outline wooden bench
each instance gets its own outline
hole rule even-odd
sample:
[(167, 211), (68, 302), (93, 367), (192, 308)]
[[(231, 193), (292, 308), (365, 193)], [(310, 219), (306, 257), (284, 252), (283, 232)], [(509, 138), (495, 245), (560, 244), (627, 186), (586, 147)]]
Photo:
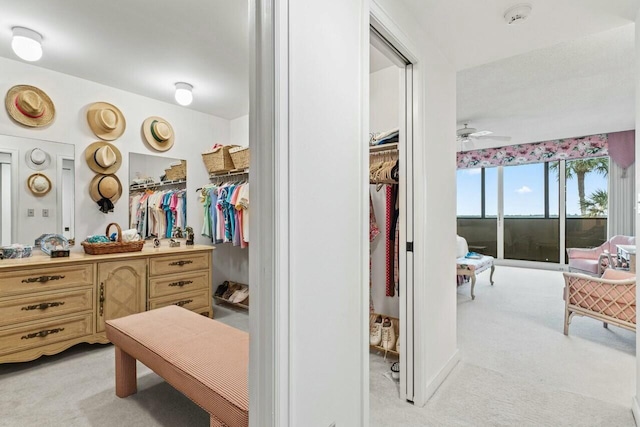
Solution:
[(247, 333), (177, 306), (169, 306), (105, 322), (107, 338), (115, 345), (116, 395), (123, 398), (137, 392), (136, 360), (140, 361), (210, 414), (210, 425), (218, 427), (248, 426), (248, 378), (249, 338)]

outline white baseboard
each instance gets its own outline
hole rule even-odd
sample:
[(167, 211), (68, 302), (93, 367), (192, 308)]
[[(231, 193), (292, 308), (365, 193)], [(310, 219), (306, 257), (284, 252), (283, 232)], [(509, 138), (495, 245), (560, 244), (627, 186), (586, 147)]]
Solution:
[(640, 425), (640, 408), (637, 396), (632, 397), (632, 405), (631, 407), (634, 419), (636, 426)]
[(460, 360), (459, 351), (456, 349), (455, 353), (451, 357), (434, 378), (427, 384), (424, 396), (424, 402), (414, 402), (415, 405), (424, 406), (426, 403), (433, 395), (455, 367)]

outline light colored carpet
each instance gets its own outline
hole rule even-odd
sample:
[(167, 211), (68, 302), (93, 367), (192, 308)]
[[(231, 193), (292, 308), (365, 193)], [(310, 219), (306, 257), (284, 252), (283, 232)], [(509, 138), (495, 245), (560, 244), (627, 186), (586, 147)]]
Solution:
[(390, 365), (377, 355), (371, 355), (371, 426), (509, 426), (514, 425), (539, 426), (634, 426), (630, 405), (634, 390), (635, 366), (635, 334), (612, 326), (607, 331), (601, 323), (589, 318), (574, 317), (568, 337), (562, 334), (564, 309), (562, 297), (563, 282), (561, 273), (557, 272), (501, 267), (496, 267), (494, 287), (490, 287), (486, 273), (480, 276), (476, 285), (476, 300), (470, 300), (468, 284), (458, 288), (458, 339), (461, 361), (423, 409), (398, 400), (398, 387), (383, 375)]
[[(562, 334), (563, 304), (561, 295), (562, 274), (554, 272), (498, 267), (495, 275), (496, 285), (491, 287), (485, 274), (481, 275), (476, 286), (476, 301), (470, 301), (468, 284), (458, 288), (458, 340), (462, 360), (424, 408), (416, 407), (398, 399), (398, 385), (384, 376), (391, 364), (373, 353), (370, 358), (370, 387), (371, 426), (628, 426), (634, 426), (630, 408), (635, 372), (635, 334), (613, 327), (608, 330), (592, 319), (575, 317), (568, 338)], [(209, 421), (206, 413), (142, 365), (138, 364), (138, 393), (125, 399), (116, 398), (113, 391), (114, 371), (113, 348), (109, 345), (80, 345), (58, 355), (42, 358), (30, 363), (0, 365), (0, 427), (35, 426), (207, 426)], [(216, 306), (216, 319), (248, 331), (247, 313)]]
[[(78, 427), (90, 426), (111, 427), (133, 426), (138, 427), (164, 426), (168, 427), (185, 426), (209, 426), (209, 417), (207, 413), (143, 365), (138, 362), (138, 393), (124, 399), (117, 398), (114, 393), (114, 351), (112, 345), (78, 345), (58, 355), (40, 358), (29, 363), (0, 365), (0, 427), (29, 427), (33, 426)], [(216, 319), (248, 332), (248, 315), (244, 312), (216, 305), (214, 309)]]

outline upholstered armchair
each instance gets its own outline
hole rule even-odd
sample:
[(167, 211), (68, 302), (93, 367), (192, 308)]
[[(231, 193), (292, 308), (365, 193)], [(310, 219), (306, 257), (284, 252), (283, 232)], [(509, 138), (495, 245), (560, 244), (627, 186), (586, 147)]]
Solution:
[(594, 248), (571, 248), (567, 249), (569, 261), (569, 267), (570, 271), (582, 272), (595, 275), (600, 275), (608, 265), (615, 266), (616, 262), (617, 245), (635, 245), (635, 237), (628, 236), (616, 235), (598, 247)]

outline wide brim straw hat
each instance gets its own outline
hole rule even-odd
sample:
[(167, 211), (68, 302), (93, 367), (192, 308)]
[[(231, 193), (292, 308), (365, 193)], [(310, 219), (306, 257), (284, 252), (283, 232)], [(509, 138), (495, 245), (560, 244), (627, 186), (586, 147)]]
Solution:
[(103, 102), (97, 102), (89, 105), (87, 112), (87, 120), (90, 127), (97, 137), (104, 140), (112, 141), (120, 137), (124, 132), (126, 128), (126, 121), (121, 111), (115, 106), (109, 103)]
[(99, 174), (94, 177), (90, 183), (89, 188), (90, 195), (93, 201), (97, 202), (105, 198), (109, 198), (113, 204), (122, 196), (122, 186), (117, 176), (113, 174), (106, 175), (102, 174)]
[(45, 126), (51, 123), (55, 116), (55, 107), (52, 101), (46, 93), (37, 87), (26, 85), (17, 85), (10, 88), (6, 95), (5, 102), (6, 109), (13, 120), (23, 125), (31, 127), (40, 127)]
[[(85, 150), (85, 159), (90, 169), (99, 174), (113, 174), (119, 169), (122, 163), (122, 155), (118, 148), (113, 144), (103, 141), (98, 141), (89, 145)], [(116, 161), (111, 164), (106, 166), (99, 163), (100, 160), (97, 156), (104, 153), (105, 150), (114, 156), (110, 161)]]
[(145, 141), (154, 149), (158, 151), (167, 151), (174, 145), (175, 136), (173, 129), (169, 122), (160, 117), (153, 116), (146, 119), (143, 123), (142, 129)]
[(41, 197), (47, 194), (52, 188), (52, 184), (49, 178), (45, 175), (41, 173), (34, 173), (28, 177), (27, 181), (27, 185), (30, 191), (36, 196)]
[(34, 148), (25, 152), (25, 160), (28, 167), (33, 170), (44, 170), (48, 168), (51, 162), (51, 156), (45, 151), (39, 148)]

